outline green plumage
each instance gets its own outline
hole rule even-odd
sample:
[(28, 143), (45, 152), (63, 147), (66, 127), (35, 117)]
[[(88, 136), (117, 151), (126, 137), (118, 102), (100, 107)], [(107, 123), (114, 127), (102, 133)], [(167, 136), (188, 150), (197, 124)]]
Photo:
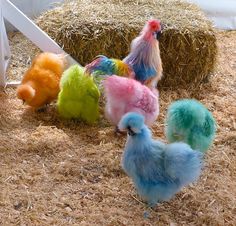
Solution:
[(206, 152), (209, 148), (212, 143), (215, 136), (216, 124), (212, 114), (208, 111), (206, 107), (199, 102), (195, 100), (191, 99), (185, 99), (174, 102), (170, 105), (168, 109), (166, 121), (166, 126), (165, 130), (168, 141), (171, 142), (182, 141), (190, 145), (192, 149), (201, 151), (202, 152)]
[(90, 124), (95, 123), (99, 116), (99, 106), (98, 104), (100, 93), (95, 83), (94, 82), (92, 77), (84, 73), (84, 68), (78, 65), (73, 65), (64, 72), (60, 82), (60, 86), (61, 90), (59, 94), (57, 103), (58, 109), (59, 114), (63, 117), (69, 119), (80, 119)]

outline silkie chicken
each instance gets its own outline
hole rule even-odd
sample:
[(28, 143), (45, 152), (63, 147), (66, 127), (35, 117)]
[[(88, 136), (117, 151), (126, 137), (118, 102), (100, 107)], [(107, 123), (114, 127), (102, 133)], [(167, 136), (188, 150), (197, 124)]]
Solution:
[(152, 139), (152, 135), (150, 130), (144, 123), (144, 118), (142, 115), (131, 112), (123, 116), (119, 124), (119, 129), (128, 132), (128, 136), (122, 159), (122, 166), (127, 175), (132, 179), (138, 193), (142, 198), (145, 201), (152, 207), (159, 202), (171, 200), (170, 199), (185, 186), (197, 180), (200, 175), (202, 167), (202, 153), (191, 149), (190, 146), (184, 143), (178, 143), (166, 144), (156, 140)]
[(184, 99), (173, 102), (168, 108), (166, 120), (166, 126), (165, 131), (168, 142), (182, 141), (190, 145), (193, 149), (198, 150), (202, 152), (206, 152), (211, 145), (215, 136), (216, 128), (216, 123), (211, 113), (207, 109), (204, 105), (197, 101), (192, 99)]
[(21, 85), (18, 86), (17, 91), (17, 97), (30, 106), (39, 109), (50, 103), (57, 98), (58, 94), (60, 90), (59, 88), (59, 84), (62, 74), (65, 69), (67, 64), (66, 60), (65, 55), (61, 54), (57, 54), (46, 52), (40, 54), (34, 59), (30, 68), (26, 72), (22, 80)]
[(143, 115), (145, 119), (145, 123), (150, 126), (154, 123), (159, 113), (159, 99), (158, 101), (159, 96), (158, 92), (154, 87), (152, 90), (147, 87), (136, 80), (118, 76), (113, 75), (105, 79), (103, 83), (104, 87), (104, 93), (106, 101), (105, 110), (105, 115), (108, 120), (113, 124), (117, 126), (120, 120), (124, 114), (131, 111), (139, 113)]
[(156, 87), (157, 83), (161, 78), (163, 69), (162, 68), (162, 63), (160, 55), (159, 44), (159, 39), (161, 35), (161, 24), (159, 20), (153, 19), (147, 22), (139, 36), (134, 39), (131, 44), (131, 49), (129, 54), (123, 61), (128, 64), (132, 67), (135, 73), (135, 79), (146, 85), (150, 87)]
[(97, 85), (100, 85), (102, 80), (110, 75), (117, 74), (115, 75), (132, 78), (136, 77), (131, 67), (127, 64), (120, 60), (112, 58), (109, 58), (105, 56), (101, 55), (99, 55), (89, 64), (85, 66), (86, 70), (87, 73), (92, 75)]
[(69, 119), (80, 119), (90, 124), (95, 123), (99, 117), (99, 108), (98, 104), (100, 93), (98, 89), (91, 76), (85, 73), (85, 69), (78, 65), (73, 65), (64, 72), (60, 82), (60, 86), (61, 90), (59, 94), (57, 103), (59, 115), (60, 115), (64, 118)]

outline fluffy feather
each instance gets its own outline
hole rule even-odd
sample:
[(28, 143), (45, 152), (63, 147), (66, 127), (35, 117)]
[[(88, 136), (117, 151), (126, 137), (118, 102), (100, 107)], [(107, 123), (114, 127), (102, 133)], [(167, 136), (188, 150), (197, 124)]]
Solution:
[(128, 131), (128, 136), (122, 159), (122, 167), (127, 174), (133, 181), (139, 195), (152, 206), (159, 202), (169, 200), (185, 186), (197, 180), (201, 172), (202, 164), (202, 153), (191, 149), (190, 146), (184, 143), (179, 143), (165, 144), (159, 141), (153, 140), (151, 132), (144, 123), (144, 118), (139, 114), (131, 112), (123, 116), (119, 124), (119, 129)]
[(211, 145), (215, 136), (216, 124), (212, 114), (208, 111), (206, 107), (199, 102), (195, 100), (191, 99), (184, 99), (175, 102), (170, 105), (168, 109), (166, 121), (166, 135), (169, 142), (182, 141), (189, 144), (193, 149), (198, 150), (202, 152), (206, 152)]
[(106, 100), (106, 104), (105, 108), (106, 116), (111, 122), (112, 124), (117, 125), (124, 114), (131, 111), (141, 113), (145, 118), (145, 123), (151, 126), (156, 119), (159, 113), (158, 91), (155, 89), (151, 90), (147, 87), (143, 85), (139, 82), (133, 79), (126, 78), (113, 75), (104, 80), (104, 92)]
[(27, 104), (38, 109), (46, 104), (48, 104), (57, 98), (59, 91), (59, 84), (61, 76), (66, 67), (66, 63), (65, 56), (61, 54), (57, 54), (45, 52), (40, 54), (34, 59), (30, 68), (25, 73), (21, 83), (17, 89), (17, 97)]
[(100, 93), (95, 83), (94, 82), (92, 77), (86, 74), (84, 68), (78, 65), (73, 65), (64, 72), (60, 84), (61, 90), (59, 94), (57, 103), (58, 109), (59, 114), (63, 117), (69, 119), (80, 119), (90, 124), (96, 122), (99, 116), (99, 108), (98, 104)]
[(157, 37), (159, 38), (161, 31), (161, 25), (159, 20), (152, 19), (147, 22), (139, 36), (134, 39), (131, 44), (131, 49), (129, 54), (123, 61), (128, 64), (132, 67), (135, 73), (135, 79), (147, 85), (152, 87), (156, 87), (157, 83), (162, 77), (162, 63), (160, 55), (159, 44)]
[(89, 64), (85, 66), (86, 70), (87, 73), (92, 74), (97, 84), (99, 85), (101, 81), (102, 80), (108, 76), (111, 75), (115, 74), (119, 76), (129, 77), (130, 78), (134, 78), (134, 73), (132, 69), (129, 65), (118, 59), (109, 58), (105, 56), (101, 55), (99, 55)]

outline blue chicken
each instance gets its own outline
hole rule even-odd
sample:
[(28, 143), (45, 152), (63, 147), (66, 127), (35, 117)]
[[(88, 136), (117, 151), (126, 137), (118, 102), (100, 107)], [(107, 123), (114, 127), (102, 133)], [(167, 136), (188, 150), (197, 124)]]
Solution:
[(138, 113), (130, 112), (123, 116), (119, 124), (119, 130), (128, 132), (128, 137), (122, 159), (122, 167), (129, 177), (131, 177), (140, 196), (151, 206), (153, 206), (159, 202), (171, 200), (170, 199), (185, 186), (197, 180), (200, 175), (202, 167), (202, 153), (191, 149), (190, 146), (184, 143), (178, 143), (166, 144), (152, 139), (152, 135), (150, 130), (144, 123), (144, 117)]

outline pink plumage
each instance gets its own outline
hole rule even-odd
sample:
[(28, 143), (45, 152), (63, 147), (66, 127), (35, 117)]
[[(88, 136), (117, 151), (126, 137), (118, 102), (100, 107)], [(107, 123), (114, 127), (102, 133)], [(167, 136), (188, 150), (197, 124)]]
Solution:
[(157, 89), (150, 89), (136, 80), (131, 79), (114, 75), (113, 75), (105, 79), (103, 83), (106, 100), (105, 114), (107, 118), (112, 124), (117, 125), (124, 114), (128, 112), (136, 112), (142, 114), (145, 118), (145, 123), (149, 126), (151, 126), (157, 118), (159, 111), (159, 100), (158, 102), (159, 95)]

